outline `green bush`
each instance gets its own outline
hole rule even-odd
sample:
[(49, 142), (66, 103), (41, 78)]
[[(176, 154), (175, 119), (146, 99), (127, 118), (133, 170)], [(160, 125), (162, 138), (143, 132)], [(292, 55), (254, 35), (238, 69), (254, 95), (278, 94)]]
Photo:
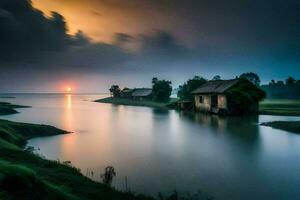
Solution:
[(230, 109), (230, 113), (238, 115), (249, 114), (253, 113), (258, 112), (258, 102), (262, 100), (266, 97), (266, 93), (262, 90), (253, 84), (249, 84), (248, 80), (241, 80), (241, 82), (227, 91), (226, 94), (228, 98), (228, 106), (231, 110)]

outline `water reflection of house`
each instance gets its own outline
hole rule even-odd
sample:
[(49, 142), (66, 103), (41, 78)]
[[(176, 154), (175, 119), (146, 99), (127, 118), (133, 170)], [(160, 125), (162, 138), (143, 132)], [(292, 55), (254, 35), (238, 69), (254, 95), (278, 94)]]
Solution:
[(151, 99), (152, 89), (148, 88), (136, 88), (132, 93), (132, 98), (135, 100), (149, 100)]
[[(194, 106), (197, 111), (208, 112), (218, 114), (232, 114), (237, 112), (244, 112), (240, 109), (247, 109), (247, 113), (258, 113), (258, 100), (253, 99), (249, 105), (247, 105), (247, 108), (242, 108), (242, 107), (239, 101), (245, 101), (242, 95), (246, 94), (247, 95), (252, 95), (262, 91), (254, 85), (249, 81), (242, 79), (233, 79), (231, 80), (223, 80), (209, 81), (198, 88), (191, 93), (194, 95)], [(237, 88), (242, 89), (241, 95), (233, 96), (228, 95), (232, 90)], [(245, 88), (249, 89), (249, 91), (245, 91)]]
[(188, 119), (201, 125), (201, 127), (209, 127), (213, 129), (220, 131), (214, 133), (227, 133), (239, 139), (244, 141), (248, 144), (255, 142), (259, 135), (258, 116), (256, 115), (242, 117), (230, 116), (209, 115), (201, 113), (184, 112), (180, 112), (180, 117), (182, 117), (186, 119)]

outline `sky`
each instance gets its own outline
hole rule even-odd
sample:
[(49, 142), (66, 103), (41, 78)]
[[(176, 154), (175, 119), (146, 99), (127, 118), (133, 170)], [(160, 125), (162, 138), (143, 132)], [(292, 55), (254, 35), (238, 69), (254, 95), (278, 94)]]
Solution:
[(219, 75), (224, 79), (234, 78), (244, 72), (256, 72), (264, 84), (273, 79), (277, 80), (286, 78), (291, 75), (300, 80), (300, 0), (294, 0), (185, 0), (31, 0), (0, 0), (0, 92), (61, 92), (70, 86), (77, 92), (106, 92), (110, 85), (117, 84), (121, 87), (150, 87), (152, 77), (156, 77), (171, 80), (174, 88), (196, 75), (210, 79), (215, 75)]

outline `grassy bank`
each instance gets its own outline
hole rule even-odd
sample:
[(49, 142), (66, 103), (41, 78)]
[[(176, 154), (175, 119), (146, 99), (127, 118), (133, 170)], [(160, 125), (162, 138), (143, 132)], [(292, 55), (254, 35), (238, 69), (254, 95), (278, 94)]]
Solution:
[(0, 115), (2, 115), (15, 114), (19, 112), (14, 109), (18, 108), (26, 108), (29, 106), (24, 106), (11, 104), (6, 102), (0, 102)]
[(277, 99), (275, 100), (266, 100), (260, 103), (260, 114), (275, 115), (279, 115), (296, 116), (300, 116), (300, 100), (293, 100), (285, 99), (287, 100), (281, 99)]
[(135, 100), (119, 98), (107, 97), (109, 98), (105, 98), (94, 101), (96, 102), (105, 103), (109, 103), (117, 105), (122, 105), (139, 106), (143, 106), (155, 108), (169, 109), (177, 100), (176, 98), (171, 98), (169, 102), (157, 102), (146, 100)]
[(42, 158), (23, 148), (26, 141), (28, 139), (39, 136), (47, 136), (61, 134), (66, 134), (67, 132), (51, 126), (12, 122), (4, 120), (0, 120), (0, 199), (26, 199), (30, 200), (39, 199), (109, 199), (151, 199), (141, 196), (134, 196), (134, 194), (119, 192), (100, 183), (95, 182), (82, 175), (79, 170), (65, 163), (61, 163), (57, 161), (50, 161)]
[[(284, 100), (280, 99), (281, 100), (275, 99), (277, 100), (266, 100), (260, 103), (259, 108), (259, 112), (260, 114), (271, 115), (277, 115), (296, 116), (300, 116), (300, 100), (292, 100), (288, 99)], [(160, 108), (167, 109), (174, 108), (175, 103), (179, 100), (176, 98), (171, 98), (169, 102), (164, 103), (164, 102), (145, 101), (141, 101), (128, 99), (119, 98), (107, 97), (109, 98), (105, 98), (97, 100), (94, 102), (109, 103), (119, 105), (141, 106), (151, 107), (156, 108)]]
[(269, 122), (263, 123), (260, 125), (268, 126), (274, 128), (283, 130), (291, 132), (300, 134), (300, 121), (272, 121), (274, 122)]

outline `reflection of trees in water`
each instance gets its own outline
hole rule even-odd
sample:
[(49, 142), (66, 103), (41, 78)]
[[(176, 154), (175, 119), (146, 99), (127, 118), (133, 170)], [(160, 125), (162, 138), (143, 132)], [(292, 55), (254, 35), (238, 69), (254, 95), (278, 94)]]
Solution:
[(165, 115), (169, 114), (169, 110), (165, 109), (159, 109), (153, 108), (152, 110), (153, 114), (164, 115)]
[(258, 116), (232, 117), (234, 116), (222, 116), (206, 114), (201, 113), (197, 113), (179, 112), (180, 117), (193, 121), (201, 125), (210, 127), (211, 128), (216, 131), (216, 133), (220, 132), (225, 133), (229, 135), (238, 139), (246, 141), (247, 143), (256, 141), (258, 139), (259, 133), (258, 120)]

